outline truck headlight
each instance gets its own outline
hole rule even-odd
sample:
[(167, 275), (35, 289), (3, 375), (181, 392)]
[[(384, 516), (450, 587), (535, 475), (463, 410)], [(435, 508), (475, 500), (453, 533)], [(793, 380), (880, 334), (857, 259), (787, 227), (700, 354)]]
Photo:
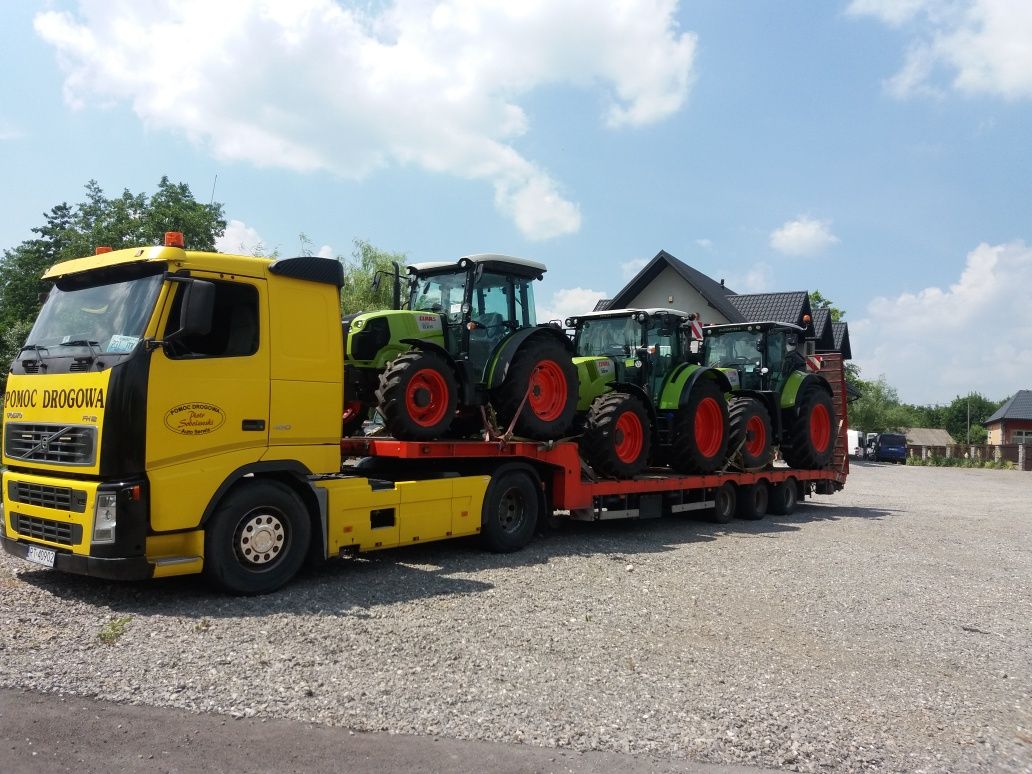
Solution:
[(96, 499), (92, 543), (114, 543), (117, 520), (117, 493), (98, 493)]

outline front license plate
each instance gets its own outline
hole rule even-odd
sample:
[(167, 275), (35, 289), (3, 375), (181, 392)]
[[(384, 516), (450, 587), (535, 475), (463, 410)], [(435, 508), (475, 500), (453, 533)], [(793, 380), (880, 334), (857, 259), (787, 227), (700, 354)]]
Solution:
[(26, 558), (28, 561), (52, 568), (54, 567), (56, 555), (56, 551), (34, 546), (29, 546)]

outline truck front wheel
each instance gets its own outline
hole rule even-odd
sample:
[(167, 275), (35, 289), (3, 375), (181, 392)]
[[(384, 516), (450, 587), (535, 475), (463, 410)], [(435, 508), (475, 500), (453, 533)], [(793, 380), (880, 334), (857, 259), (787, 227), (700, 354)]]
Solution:
[(239, 595), (257, 595), (272, 592), (288, 582), (299, 570), (305, 559), (311, 537), (311, 525), (304, 505), (294, 492), (279, 482), (257, 479), (246, 479), (228, 493), (205, 526), (204, 572), (208, 580), (229, 593)]

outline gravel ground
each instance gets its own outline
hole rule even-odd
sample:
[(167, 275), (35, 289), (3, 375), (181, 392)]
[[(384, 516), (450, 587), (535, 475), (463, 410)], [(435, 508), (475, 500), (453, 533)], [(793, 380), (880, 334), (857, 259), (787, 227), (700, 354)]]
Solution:
[(193, 579), (119, 585), (39, 570), (4, 555), (0, 562), (0, 686), (250, 717), (289, 718), (367, 730), (637, 753), (660, 759), (752, 764), (806, 771), (1032, 771), (1032, 474), (854, 464), (846, 490), (832, 497), (816, 497), (792, 516), (720, 526), (676, 517), (651, 522), (572, 525), (514, 555), (494, 556), (458, 540), (339, 561), (308, 573), (283, 591), (257, 600), (215, 596)]

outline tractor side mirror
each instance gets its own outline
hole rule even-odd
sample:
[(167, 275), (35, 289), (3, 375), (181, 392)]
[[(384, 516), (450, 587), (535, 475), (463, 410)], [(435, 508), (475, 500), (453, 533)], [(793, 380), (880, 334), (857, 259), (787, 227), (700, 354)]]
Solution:
[(379, 291), (381, 284), (381, 276), (380, 272), (376, 272), (372, 278), (371, 287), (374, 293)]
[(807, 340), (804, 344), (804, 356), (809, 357), (815, 355), (816, 349), (816, 344), (814, 340)]

